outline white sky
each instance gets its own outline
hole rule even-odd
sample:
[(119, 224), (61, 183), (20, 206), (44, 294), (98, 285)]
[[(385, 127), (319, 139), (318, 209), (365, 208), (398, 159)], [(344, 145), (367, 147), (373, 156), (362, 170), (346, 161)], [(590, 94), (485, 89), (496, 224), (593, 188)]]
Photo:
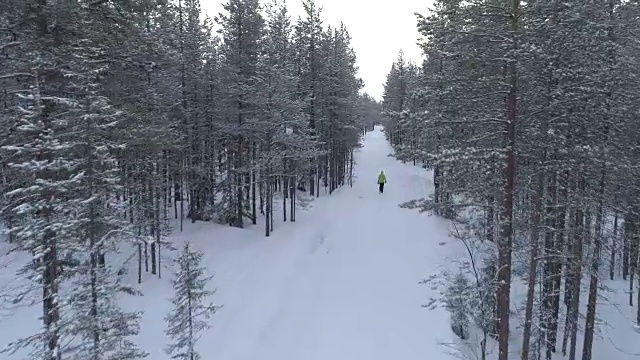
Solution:
[[(401, 49), (403, 50), (407, 60), (420, 61), (422, 52), (416, 44), (419, 35), (416, 25), (415, 11), (426, 15), (431, 4), (432, 0), (316, 0), (316, 4), (322, 8), (321, 18), (325, 26), (338, 26), (341, 21), (345, 24), (352, 38), (352, 46), (356, 52), (359, 75), (365, 82), (364, 91), (380, 100), (383, 92), (383, 85), (387, 74)], [(222, 4), (227, 0), (201, 0), (202, 9), (212, 18), (222, 11)], [(287, 0), (286, 4), (293, 21), (304, 14), (301, 0)]]

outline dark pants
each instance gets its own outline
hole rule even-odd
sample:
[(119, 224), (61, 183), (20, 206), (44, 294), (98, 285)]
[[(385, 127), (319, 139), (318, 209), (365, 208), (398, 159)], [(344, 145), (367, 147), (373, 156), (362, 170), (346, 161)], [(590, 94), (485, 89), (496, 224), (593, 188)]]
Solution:
[(384, 185), (386, 184), (382, 183), (379, 183), (379, 192), (382, 193), (383, 193), (384, 189)]

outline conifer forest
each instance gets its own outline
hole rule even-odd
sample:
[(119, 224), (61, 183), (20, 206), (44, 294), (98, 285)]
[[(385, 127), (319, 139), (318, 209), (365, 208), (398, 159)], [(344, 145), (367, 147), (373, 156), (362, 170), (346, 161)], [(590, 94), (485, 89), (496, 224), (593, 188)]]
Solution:
[[(381, 95), (368, 93), (359, 65), (376, 60), (358, 57), (346, 23), (325, 22), (322, 4), (331, 0), (296, 0), (302, 14), (292, 14), (287, 0), (220, 0), (221, 12), (212, 14), (205, 0), (0, 0), (0, 339), (0, 360), (274, 359), (285, 360), (455, 360), (627, 360), (640, 358), (640, 129), (640, 12), (639, 0), (449, 0), (417, 1), (412, 18), (420, 59), (400, 50), (388, 70)], [(387, 27), (391, 35), (397, 20), (380, 23), (364, 11), (349, 26)], [(384, 169), (386, 188), (378, 194), (377, 176)], [(393, 3), (366, 2), (366, 7), (393, 7)], [(370, 39), (373, 48), (390, 39)]]
[[(453, 236), (463, 242), (469, 251), (469, 277), (450, 274), (451, 283), (445, 295), (457, 335), (466, 339), (469, 321), (482, 331), (480, 359), (597, 359), (591, 355), (598, 324), (608, 320), (598, 317), (598, 307), (610, 297), (611, 290), (603, 280), (626, 281), (627, 301), (619, 306), (634, 309), (633, 322), (640, 327), (640, 224), (638, 154), (640, 102), (640, 17), (640, 4), (636, 1), (461, 1), (437, 0), (431, 13), (417, 16), (424, 58), (420, 63), (405, 59), (401, 52), (387, 76), (383, 105), (385, 132), (399, 159), (433, 169), (433, 196), (403, 204), (450, 219), (454, 226)], [(487, 338), (495, 338), (499, 349), (497, 357), (486, 356)], [(513, 299), (514, 286), (524, 288), (523, 296)], [(472, 298), (471, 302), (460, 301), (459, 296)], [(462, 313), (472, 311), (470, 318)]]

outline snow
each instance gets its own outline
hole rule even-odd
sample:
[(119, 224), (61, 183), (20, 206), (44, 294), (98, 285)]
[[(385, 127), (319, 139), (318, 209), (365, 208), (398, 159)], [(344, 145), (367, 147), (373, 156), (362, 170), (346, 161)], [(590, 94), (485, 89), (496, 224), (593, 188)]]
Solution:
[[(421, 307), (434, 292), (418, 283), (444, 261), (444, 247), (437, 244), (448, 234), (443, 220), (398, 207), (399, 203), (427, 195), (432, 183), (429, 173), (418, 167), (403, 164), (388, 156), (391, 150), (379, 128), (365, 136), (364, 146), (357, 154), (356, 178), (352, 188), (347, 187), (313, 201), (311, 210), (298, 212), (296, 223), (281, 223), (281, 214), (277, 212), (273, 237), (264, 238), (261, 226), (247, 230), (203, 224), (188, 227), (178, 238), (191, 239), (198, 248), (205, 251), (205, 263), (209, 270), (214, 270), (215, 303), (224, 306), (213, 316), (213, 328), (203, 336), (199, 348), (205, 359), (234, 360), (299, 360), (330, 359), (335, 360), (448, 359), (438, 341), (449, 341), (448, 314), (443, 310), (429, 311)], [(167, 359), (156, 339), (162, 339), (165, 326), (162, 317), (170, 308), (166, 300), (169, 288), (165, 281), (150, 278), (146, 280), (145, 296), (136, 300), (132, 307), (145, 309), (143, 346), (152, 359)], [(389, 180), (384, 194), (378, 194), (377, 175), (382, 169)]]
[[(322, 196), (298, 212), (296, 223), (282, 222), (281, 212), (275, 212), (275, 230), (270, 238), (264, 238), (263, 224), (242, 229), (202, 222), (184, 224), (184, 232), (178, 231), (168, 239), (178, 249), (186, 239), (205, 253), (203, 264), (214, 277), (211, 286), (217, 290), (213, 297), (214, 304), (223, 306), (212, 318), (212, 328), (203, 334), (197, 347), (204, 359), (229, 360), (448, 360), (453, 358), (451, 346), (459, 343), (450, 328), (449, 314), (442, 308), (430, 310), (421, 307), (438, 294), (437, 290), (417, 283), (466, 256), (460, 244), (448, 237), (448, 223), (440, 218), (397, 206), (404, 201), (426, 197), (433, 191), (431, 173), (419, 167), (401, 163), (390, 156), (391, 149), (378, 127), (364, 137), (363, 146), (356, 154), (355, 180), (352, 188), (345, 186), (330, 196)], [(125, 296), (122, 301), (127, 310), (144, 310), (141, 334), (136, 340), (153, 360), (169, 360), (164, 351), (166, 342), (164, 318), (171, 308), (170, 258), (177, 255), (163, 249), (162, 279), (146, 272), (141, 289), (144, 297)], [(635, 308), (625, 307), (624, 291), (615, 291), (616, 301), (610, 305), (599, 305), (599, 316), (607, 319), (606, 338), (595, 340), (594, 359), (606, 358), (612, 360), (636, 359), (640, 350), (632, 321)], [(5, 344), (19, 336), (26, 336), (37, 329), (40, 306), (30, 309), (0, 309), (0, 338)], [(2, 296), (12, 287), (21, 285), (15, 282), (14, 270), (28, 258), (24, 253), (5, 256), (0, 274)], [(377, 175), (382, 169), (387, 176), (388, 182), (384, 194), (378, 194)], [(20, 352), (12, 357), (0, 353), (0, 360), (24, 358)], [(513, 357), (517, 357), (519, 336), (514, 336)], [(130, 277), (134, 282), (136, 277), (133, 257)], [(616, 287), (619, 283), (611, 282), (607, 286)]]

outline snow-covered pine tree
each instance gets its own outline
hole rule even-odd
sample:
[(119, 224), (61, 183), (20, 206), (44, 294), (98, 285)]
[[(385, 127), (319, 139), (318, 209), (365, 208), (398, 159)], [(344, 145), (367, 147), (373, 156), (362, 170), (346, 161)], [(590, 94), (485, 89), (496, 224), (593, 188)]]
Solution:
[[(321, 106), (324, 96), (322, 90), (323, 86), (322, 73), (324, 66), (321, 51), (323, 36), (323, 25), (321, 17), (321, 9), (316, 4), (314, 0), (304, 0), (303, 5), (305, 16), (299, 19), (295, 25), (294, 44), (296, 51), (296, 62), (298, 82), (297, 87), (297, 94), (304, 105), (304, 110), (308, 118), (311, 135), (317, 139), (321, 137), (320, 124), (322, 120)], [(319, 153), (310, 161), (309, 172), (307, 179), (309, 192), (317, 196), (320, 194), (320, 177), (321, 171), (319, 157), (325, 149), (322, 145)]]
[(140, 333), (140, 323), (142, 312), (130, 312), (123, 310), (118, 302), (122, 293), (134, 295), (139, 294), (137, 290), (121, 281), (124, 271), (114, 271), (110, 265), (100, 265), (95, 260), (95, 253), (91, 258), (77, 269), (78, 274), (74, 280), (71, 294), (65, 297), (68, 311), (64, 317), (67, 324), (69, 333), (75, 335), (65, 351), (64, 358), (71, 360), (133, 360), (145, 358), (148, 354), (140, 349), (131, 339)]
[[(210, 191), (213, 187), (207, 169), (202, 168), (206, 163), (204, 157), (209, 149), (204, 147), (207, 140), (205, 136), (212, 136), (207, 123), (212, 120), (204, 118), (206, 105), (203, 100), (205, 96), (204, 75), (204, 64), (203, 59), (208, 40), (211, 36), (211, 31), (208, 20), (201, 22), (200, 0), (181, 0), (176, 3), (177, 16), (175, 30), (178, 35), (180, 70), (181, 107), (180, 122), (182, 126), (176, 128), (184, 141), (177, 152), (180, 159), (180, 176), (183, 183), (180, 187), (181, 192), (188, 193), (189, 207), (187, 215), (193, 222), (207, 218), (204, 212), (207, 205), (207, 199), (211, 197)], [(180, 197), (180, 206), (184, 208), (184, 199)]]
[(373, 131), (375, 125), (380, 125), (383, 123), (382, 112), (382, 104), (369, 94), (365, 92), (361, 95), (361, 108), (362, 112), (361, 116), (366, 132)]
[(383, 101), (383, 115), (385, 119), (385, 136), (392, 146), (396, 146), (402, 144), (402, 140), (401, 121), (400, 116), (405, 106), (406, 96), (408, 92), (405, 75), (407, 65), (405, 60), (403, 51), (400, 51), (387, 76), (384, 88)]
[(65, 132), (65, 119), (57, 116), (76, 106), (72, 99), (44, 95), (41, 86), (42, 63), (40, 68), (34, 69), (31, 76), (31, 90), (29, 94), (22, 96), (18, 106), (22, 113), (16, 127), (23, 135), (24, 143), (4, 146), (3, 150), (13, 153), (16, 157), (16, 162), (8, 164), (21, 177), (34, 179), (11, 191), (7, 195), (13, 205), (16, 223), (10, 230), (15, 238), (13, 251), (24, 251), (32, 254), (32, 259), (18, 272), (25, 275), (33, 285), (27, 287), (26, 293), (16, 295), (16, 301), (21, 303), (31, 300), (32, 293), (42, 292), (42, 327), (38, 333), (10, 344), (5, 351), (12, 353), (21, 348), (31, 348), (30, 359), (53, 359), (57, 360), (61, 358), (61, 335), (65, 330), (60, 317), (61, 310), (60, 287), (62, 280), (62, 256), (74, 245), (77, 222), (73, 215), (73, 211), (68, 194), (72, 193), (77, 179), (70, 175), (79, 164), (70, 157), (71, 144), (63, 142), (61, 134)]
[(462, 339), (467, 339), (469, 336), (469, 293), (469, 282), (466, 276), (462, 272), (458, 272), (453, 278), (451, 282), (448, 286), (445, 293), (445, 306), (451, 316), (451, 327), (453, 332)]
[[(202, 203), (203, 220), (212, 220), (216, 211), (217, 197), (220, 191), (218, 183), (225, 173), (223, 168), (219, 164), (219, 155), (223, 153), (224, 138), (220, 134), (219, 126), (222, 117), (221, 106), (223, 89), (219, 82), (222, 60), (220, 54), (220, 38), (216, 35), (210, 34), (204, 46), (204, 65), (202, 71), (201, 87), (200, 92), (202, 93), (199, 98), (202, 103), (200, 107), (203, 119), (199, 125), (200, 143), (203, 152), (199, 160), (201, 163), (198, 170), (201, 174), (203, 188), (201, 192), (204, 199), (200, 199)], [(203, 25), (209, 33), (209, 19)]]
[(329, 193), (344, 185), (346, 177), (345, 171), (352, 155), (351, 150), (358, 147), (360, 138), (357, 106), (359, 97), (359, 91), (362, 87), (362, 81), (357, 76), (356, 56), (350, 44), (351, 38), (344, 24), (336, 28), (327, 30), (324, 38), (323, 47), (325, 59), (323, 73), (324, 82), (323, 91), (325, 95), (322, 102), (323, 118), (321, 139), (326, 145), (327, 151), (322, 160), (323, 176), (325, 180), (325, 186), (329, 186)]
[[(516, 139), (515, 127), (518, 111), (516, 80), (518, 76), (516, 65), (520, 53), (517, 36), (521, 31), (520, 1), (506, 3), (492, 0), (469, 3), (452, 0), (436, 1), (435, 11), (427, 18), (419, 17), (419, 29), (426, 40), (423, 48), (432, 64), (422, 68), (430, 70), (429, 79), (422, 83), (432, 85), (423, 92), (423, 108), (431, 113), (422, 120), (429, 118), (429, 126), (421, 127), (425, 131), (436, 130), (436, 145), (429, 157), (436, 171), (437, 207), (430, 201), (430, 208), (465, 209), (457, 214), (464, 218), (455, 220), (479, 230), (473, 238), (494, 241), (498, 255), (496, 296), (500, 330), (498, 334), (500, 360), (507, 360), (509, 349), (509, 320), (512, 244), (514, 235), (516, 160), (514, 146)], [(455, 198), (446, 193), (455, 188)], [(478, 217), (484, 218), (478, 227)]]
[[(12, 155), (11, 167), (24, 182), (11, 193), (13, 207), (19, 220), (11, 230), (16, 236), (16, 250), (31, 252), (36, 258), (25, 269), (28, 276), (42, 289), (43, 331), (12, 344), (7, 350), (13, 351), (20, 347), (33, 349), (31, 356), (38, 359), (81, 358), (139, 358), (132, 346), (117, 347), (112, 345), (137, 332), (137, 321), (114, 307), (116, 292), (122, 286), (108, 279), (109, 273), (101, 275), (99, 269), (105, 265), (105, 252), (116, 247), (127, 224), (123, 220), (124, 212), (113, 204), (119, 193), (116, 163), (113, 154), (122, 148), (118, 132), (124, 127), (115, 120), (123, 114), (111, 107), (107, 94), (115, 98), (106, 64), (118, 64), (117, 50), (127, 49), (115, 40), (121, 32), (105, 30), (114, 25), (112, 21), (103, 22), (114, 9), (107, 4), (96, 2), (70, 2), (62, 6), (27, 1), (24, 7), (11, 8), (12, 16), (38, 18), (37, 22), (22, 23), (17, 35), (23, 39), (14, 50), (18, 56), (14, 66), (31, 85), (28, 92), (20, 91), (20, 81), (16, 82), (13, 94), (19, 94), (15, 103), (14, 129), (18, 130), (12, 144), (3, 141), (3, 148)], [(82, 306), (81, 302), (69, 301), (85, 295), (92, 307), (81, 313), (91, 318), (73, 316), (72, 306)], [(78, 355), (83, 336), (91, 339), (94, 349)], [(20, 303), (36, 301), (27, 294), (20, 294)], [(107, 329), (94, 327), (107, 316)], [(87, 284), (69, 289), (70, 281)], [(78, 337), (81, 327), (85, 333)], [(55, 11), (55, 20), (50, 16)]]
[(74, 189), (77, 196), (74, 200), (75, 216), (78, 222), (76, 251), (88, 258), (74, 270), (73, 285), (68, 291), (69, 295), (64, 297), (69, 311), (63, 317), (69, 328), (68, 333), (77, 336), (77, 340), (70, 342), (69, 349), (65, 350), (65, 358), (73, 359), (110, 360), (135, 360), (147, 356), (129, 338), (139, 333), (140, 313), (123, 311), (117, 302), (121, 293), (136, 294), (136, 290), (120, 282), (121, 272), (112, 270), (113, 265), (105, 262), (105, 252), (115, 252), (128, 236), (132, 237), (131, 226), (123, 216), (123, 202), (114, 197), (120, 190), (120, 172), (113, 152), (124, 147), (116, 129), (122, 113), (113, 109), (106, 98), (93, 93), (90, 89), (100, 88), (95, 82), (100, 72), (96, 70), (94, 79), (86, 79), (88, 86), (81, 87), (78, 91), (87, 92), (77, 107), (83, 110), (82, 121), (76, 124), (74, 134), (76, 154), (78, 158), (78, 180)]
[[(272, 202), (274, 181), (276, 176), (270, 174), (278, 174), (282, 182), (283, 201), (290, 200), (290, 209), (295, 210), (295, 192), (297, 184), (296, 178), (303, 175), (302, 171), (308, 171), (309, 159), (316, 155), (315, 151), (318, 147), (318, 143), (312, 139), (308, 125), (308, 119), (303, 110), (303, 103), (298, 97), (294, 50), (291, 35), (293, 29), (287, 9), (283, 3), (274, 1), (266, 6), (266, 21), (265, 38), (263, 42), (263, 55), (261, 59), (261, 73), (264, 80), (262, 104), (264, 111), (264, 120), (256, 124), (256, 128), (260, 129), (261, 149), (258, 161), (265, 181), (272, 185), (266, 185), (267, 197), (268, 217), (267, 223), (271, 223), (273, 206)], [(295, 221), (295, 211), (290, 211), (289, 218)], [(283, 206), (284, 219), (287, 220), (287, 208)], [(265, 234), (269, 235), (269, 229), (265, 229)]]
[(223, 105), (225, 116), (221, 130), (225, 135), (225, 164), (227, 171), (224, 198), (225, 206), (224, 222), (236, 227), (244, 227), (244, 219), (249, 213), (249, 199), (251, 151), (255, 144), (256, 138), (253, 129), (260, 113), (261, 84), (263, 80), (259, 75), (259, 59), (264, 28), (264, 20), (260, 11), (259, 0), (230, 0), (223, 7), (226, 14), (219, 14), (216, 21), (221, 28), (219, 32), (223, 41), (221, 52), (224, 58), (222, 76), (224, 86)]
[(176, 269), (172, 282), (175, 293), (172, 300), (173, 310), (165, 317), (168, 327), (165, 333), (173, 342), (167, 347), (166, 351), (173, 359), (196, 360), (202, 358), (196, 349), (196, 344), (203, 332), (210, 327), (209, 320), (221, 306), (214, 305), (208, 301), (215, 291), (206, 290), (210, 280), (214, 276), (206, 276), (201, 263), (203, 255), (201, 251), (193, 250), (187, 241), (180, 254), (174, 261)]
[(495, 295), (496, 283), (495, 254), (490, 245), (478, 240), (478, 235), (467, 227), (454, 224), (452, 235), (463, 244), (468, 256), (462, 260), (456, 260), (457, 269), (455, 273), (447, 269), (433, 275), (423, 283), (439, 289), (441, 298), (431, 299), (430, 304), (424, 307), (433, 309), (441, 305), (449, 312), (451, 319), (451, 329), (462, 341), (456, 350), (462, 358), (485, 360), (489, 357), (491, 351), (488, 342), (490, 337), (497, 337), (496, 299)]
[[(146, 1), (136, 6), (125, 6), (117, 12), (127, 11), (126, 16), (116, 16), (123, 21), (130, 19), (123, 27), (129, 31), (119, 43), (126, 46), (111, 50), (118, 58), (127, 57), (130, 61), (116, 61), (111, 63), (106, 82), (111, 90), (110, 97), (116, 106), (125, 112), (126, 124), (121, 123), (121, 138), (126, 147), (117, 152), (122, 189), (118, 196), (128, 202), (126, 215), (135, 228), (136, 234), (142, 241), (138, 241), (138, 281), (142, 282), (144, 271), (160, 275), (161, 268), (160, 247), (162, 240), (171, 231), (168, 221), (171, 211), (178, 218), (186, 172), (181, 150), (186, 145), (184, 118), (175, 105), (181, 102), (180, 63), (178, 28), (178, 16), (173, 2), (154, 2)], [(122, 79), (128, 79), (125, 86), (115, 86)]]
[(419, 113), (416, 104), (417, 98), (415, 94), (418, 90), (417, 82), (420, 75), (419, 68), (413, 63), (404, 59), (404, 55), (401, 50), (397, 58), (396, 62), (393, 63), (385, 84), (383, 99), (384, 108), (383, 113), (386, 120), (385, 135), (394, 148), (395, 157), (402, 161), (407, 161), (412, 160), (415, 166), (418, 152), (417, 148), (419, 135), (418, 130)]

